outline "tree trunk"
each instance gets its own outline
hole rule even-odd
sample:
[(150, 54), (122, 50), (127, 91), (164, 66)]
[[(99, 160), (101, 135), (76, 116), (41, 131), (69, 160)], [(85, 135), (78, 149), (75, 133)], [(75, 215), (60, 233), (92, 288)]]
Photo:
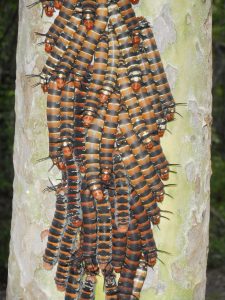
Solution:
[[(211, 169), (210, 160), (211, 124), (211, 0), (172, 1), (166, 0), (155, 1), (151, 0), (141, 0), (136, 9), (137, 15), (144, 15), (151, 21), (176, 102), (186, 103), (188, 106), (177, 106), (177, 110), (183, 117), (176, 115), (176, 121), (169, 124), (168, 131), (163, 141), (163, 147), (169, 162), (179, 164), (179, 167), (172, 168), (178, 172), (172, 175), (169, 183), (177, 184), (165, 190), (174, 198), (166, 197), (161, 209), (172, 211), (173, 215), (164, 214), (171, 220), (163, 219), (159, 229), (154, 229), (158, 248), (169, 253), (160, 253), (159, 257), (164, 263), (158, 262), (154, 270), (149, 269), (148, 275), (141, 300), (172, 300), (205, 299), (206, 269), (208, 247), (209, 193)], [(39, 88), (32, 88), (33, 80), (29, 81), (24, 75), (40, 72), (46, 57), (42, 48), (36, 45), (40, 39), (33, 32), (46, 32), (52, 20), (45, 16), (41, 17), (41, 9), (39, 5), (31, 9), (26, 8), (27, 1), (20, 0), (18, 45), (17, 54), (16, 109), (16, 126), (14, 150), (14, 159), (15, 177), (9, 265), (9, 272), (7, 296), (8, 300), (29, 299), (64, 299), (63, 295), (56, 291), (53, 272), (48, 272), (42, 269), (42, 257), (47, 239), (41, 240), (40, 233), (49, 227), (53, 213), (55, 199), (54, 195), (42, 192), (48, 183), (48, 178), (58, 178), (55, 169), (48, 173), (51, 161), (36, 163), (38, 159), (48, 156), (48, 141), (45, 111), (46, 107), (46, 97)], [(102, 286), (98, 285), (96, 299), (102, 299)]]

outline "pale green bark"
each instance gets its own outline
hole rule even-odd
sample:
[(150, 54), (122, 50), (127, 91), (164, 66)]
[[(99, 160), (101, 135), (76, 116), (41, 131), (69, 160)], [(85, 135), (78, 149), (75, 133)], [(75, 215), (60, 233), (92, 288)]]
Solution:
[[(177, 117), (176, 122), (168, 125), (172, 135), (167, 133), (162, 143), (169, 162), (182, 164), (177, 169), (178, 173), (171, 176), (170, 183), (176, 183), (177, 187), (167, 188), (167, 192), (172, 195), (175, 199), (166, 198), (161, 209), (173, 211), (170, 222), (162, 220), (159, 230), (154, 228), (158, 248), (170, 252), (170, 255), (159, 254), (165, 265), (158, 263), (154, 270), (150, 270), (141, 300), (187, 300), (191, 299), (200, 300), (205, 299), (206, 267), (208, 240), (209, 205), (209, 184), (211, 172), (210, 160), (211, 120), (211, 0), (140, 0), (140, 5), (136, 7), (137, 15), (143, 15), (149, 18), (152, 24), (176, 101), (187, 103), (187, 107), (177, 107), (178, 112), (182, 114), (184, 118)], [(35, 46), (38, 40), (33, 31), (46, 32), (51, 20), (44, 16), (42, 20), (40, 7), (36, 7), (31, 10), (26, 9), (27, 2), (20, 0), (20, 19), (17, 59), (16, 105), (16, 129), (14, 151), (14, 160), (15, 172), (12, 229), (10, 249), (8, 296), (9, 300), (64, 299), (63, 295), (57, 292), (54, 283), (54, 273), (42, 270), (42, 255), (45, 247), (46, 241), (41, 242), (40, 233), (49, 226), (53, 214), (54, 202), (54, 196), (42, 192), (48, 183), (48, 178), (57, 178), (57, 171), (46, 172), (50, 167), (50, 162), (35, 164), (36, 160), (47, 155), (48, 151), (46, 119), (45, 115), (46, 99), (39, 88), (32, 89), (29, 81), (25, 78), (25, 74), (36, 73), (40, 71), (46, 57), (41, 47)], [(101, 286), (98, 286), (97, 300), (103, 299)]]

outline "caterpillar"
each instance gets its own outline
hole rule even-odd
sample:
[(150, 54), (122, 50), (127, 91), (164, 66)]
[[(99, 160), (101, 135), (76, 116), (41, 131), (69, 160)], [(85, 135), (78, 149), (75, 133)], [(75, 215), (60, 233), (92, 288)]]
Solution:
[(73, 138), (74, 142), (74, 152), (76, 159), (77, 162), (79, 162), (80, 172), (83, 173), (85, 172), (84, 158), (85, 156), (85, 146), (86, 128), (84, 128), (83, 115), (84, 111), (87, 92), (87, 86), (90, 82), (91, 74), (92, 73), (88, 72), (86, 77), (85, 77), (82, 85), (80, 89), (76, 89), (75, 94), (75, 102), (74, 106), (75, 110), (74, 112), (75, 116), (74, 127), (74, 134)]
[(119, 61), (119, 47), (117, 39), (115, 34), (111, 26), (108, 28), (109, 34), (109, 38), (108, 36), (109, 41), (108, 52), (108, 61), (107, 68), (105, 74), (104, 82), (103, 82), (101, 91), (100, 92), (100, 102), (103, 103), (109, 99), (110, 95), (114, 92), (117, 80), (117, 69)]
[(92, 193), (93, 197), (97, 200), (103, 200), (103, 195), (101, 183), (100, 172), (100, 161), (99, 154), (100, 144), (102, 133), (102, 129), (104, 125), (104, 116), (106, 111), (104, 107), (103, 107), (98, 110), (98, 111), (97, 115), (93, 121), (92, 125), (91, 126), (88, 130), (86, 140), (86, 144), (85, 142), (86, 148), (85, 160), (86, 164), (86, 173), (87, 183)]
[(114, 273), (112, 272), (108, 273), (110, 274), (105, 275), (105, 280), (104, 287), (106, 296), (105, 299), (108, 300), (116, 300), (118, 299), (117, 292), (117, 286), (116, 277)]
[(130, 211), (129, 202), (130, 191), (129, 184), (124, 167), (122, 161), (119, 161), (119, 158), (117, 158), (114, 164), (114, 168), (115, 182), (115, 200), (116, 198), (115, 205), (115, 214), (117, 230), (120, 232), (127, 232), (130, 220), (130, 216), (129, 211)]
[(57, 267), (55, 279), (56, 285), (58, 290), (63, 292), (66, 290), (67, 282), (69, 274), (69, 271), (72, 259), (72, 254), (74, 249), (74, 245), (77, 241), (78, 233), (77, 227), (73, 225), (74, 224), (70, 221), (69, 221), (65, 228), (60, 247), (59, 252), (58, 264)]
[(99, 102), (99, 92), (103, 84), (105, 74), (105, 70), (107, 66), (108, 50), (108, 45), (107, 38), (106, 36), (102, 36), (102, 38), (99, 43), (96, 50), (95, 54), (95, 58), (93, 66), (93, 72), (92, 77), (86, 99), (84, 117), (84, 125), (88, 127), (93, 120), (93, 118), (97, 110), (97, 109)]
[(74, 257), (75, 258), (70, 267), (68, 275), (68, 281), (66, 287), (65, 296), (65, 300), (73, 300), (78, 298), (80, 291), (83, 273), (84, 271), (83, 267), (81, 263), (82, 258), (82, 254), (79, 247), (79, 249), (76, 251), (75, 251), (73, 255)]
[(137, 223), (137, 224), (141, 238), (142, 249), (143, 255), (148, 266), (152, 267), (156, 264), (157, 252), (156, 245), (153, 237), (153, 233), (151, 227), (147, 214), (138, 196), (134, 190), (131, 195), (130, 202), (130, 206), (135, 219), (136, 219)]
[(132, 38), (130, 37), (128, 29), (126, 25), (123, 21), (122, 17), (120, 13), (118, 5), (114, 4), (116, 5), (110, 5), (109, 7), (110, 17), (110, 21), (117, 35), (119, 44), (120, 46), (121, 53), (124, 59), (124, 62), (122, 61), (121, 63), (123, 66), (125, 61), (128, 72), (129, 77), (132, 83), (132, 88), (135, 92), (139, 90), (141, 86), (141, 74), (136, 57), (136, 55), (133, 51), (132, 47), (133, 45)]
[(93, 262), (94, 262), (94, 258), (96, 255), (97, 243), (97, 219), (96, 206), (93, 197), (92, 197), (89, 189), (87, 189), (86, 182), (83, 182), (82, 186), (81, 197), (81, 202), (83, 217), (83, 242), (81, 247), (84, 259), (86, 257), (88, 257), (93, 258)]
[[(68, 145), (72, 145), (73, 143), (74, 122), (74, 95), (75, 89), (72, 81), (69, 81), (63, 88), (61, 95), (60, 106), (60, 124), (61, 124), (60, 128), (60, 132), (61, 142), (63, 143), (67, 143)], [(70, 75), (71, 79), (72, 75)]]
[(82, 288), (80, 295), (79, 300), (94, 300), (94, 290), (96, 283), (96, 277), (92, 275), (87, 275), (87, 276), (83, 285)]
[(67, 208), (67, 223), (61, 243), (59, 253), (59, 258), (58, 263), (55, 280), (57, 287), (59, 291), (65, 291), (68, 277), (69, 270), (71, 262), (71, 256), (74, 249), (74, 245), (77, 241), (79, 229), (82, 223), (80, 212), (80, 204), (79, 185), (77, 167), (74, 160), (72, 152), (70, 148), (67, 144), (63, 146), (63, 152), (66, 168), (67, 178), (67, 193), (66, 193), (68, 201)]
[(140, 296), (143, 286), (145, 280), (147, 275), (147, 265), (145, 261), (144, 260), (140, 260), (138, 268), (137, 268), (134, 280), (133, 288), (132, 293), (133, 298), (131, 297), (132, 300), (135, 300), (140, 299)]
[(150, 71), (149, 64), (147, 60), (143, 54), (141, 49), (141, 55), (139, 56), (140, 62), (140, 67), (142, 72), (142, 76), (143, 84), (145, 88), (156, 116), (156, 122), (158, 126), (159, 133), (159, 137), (162, 137), (166, 128), (165, 126), (166, 124), (166, 120), (165, 120), (161, 102), (160, 103), (159, 95), (156, 88), (152, 75)]
[[(153, 75), (153, 79), (156, 85), (157, 90), (160, 96), (160, 100), (162, 104), (164, 112), (165, 108), (170, 106), (174, 107), (174, 101), (169, 85), (167, 78), (161, 59), (154, 37), (151, 27), (145, 19), (144, 18), (141, 22), (142, 28), (141, 32), (143, 40), (143, 46), (145, 50), (146, 56), (149, 62), (149, 66), (152, 74)], [(173, 113), (171, 113), (171, 115), (165, 113), (165, 117), (169, 120), (173, 119)]]
[(52, 159), (54, 164), (56, 164), (59, 168), (60, 166), (58, 158), (61, 156), (61, 146), (62, 146), (60, 134), (60, 128), (61, 124), (60, 119), (60, 108), (61, 90), (58, 89), (57, 84), (56, 82), (52, 81), (50, 81), (49, 86), (47, 100), (47, 122), (49, 134), (49, 155)]
[(130, 299), (130, 297), (132, 294), (135, 275), (136, 272), (139, 264), (139, 261), (141, 257), (141, 250), (140, 235), (137, 226), (136, 220), (131, 216), (131, 220), (129, 226), (128, 233), (126, 254), (124, 262), (124, 264), (121, 271), (120, 276), (118, 283), (118, 294), (119, 298), (126, 300)]
[(123, 65), (121, 63), (118, 69), (118, 84), (120, 88), (121, 96), (122, 100), (126, 106), (127, 109), (129, 114), (129, 118), (131, 121), (133, 125), (134, 130), (138, 135), (143, 142), (145, 143), (147, 148), (149, 148), (151, 144), (151, 140), (150, 135), (143, 119), (142, 118), (142, 113), (135, 94), (134, 94), (132, 89), (130, 86), (130, 82), (127, 76), (126, 75), (126, 69)]
[[(73, 65), (78, 53), (81, 48), (82, 44), (83, 43), (86, 36), (87, 30), (85, 25), (81, 24), (80, 25), (77, 30), (77, 31), (74, 32), (72, 40), (70, 40), (68, 47), (64, 53), (61, 59), (61, 60), (57, 66), (57, 69), (59, 73), (67, 74), (71, 70), (73, 69)], [(65, 77), (67, 76), (65, 75), (64, 75)]]
[(47, 244), (43, 258), (44, 264), (44, 268), (50, 270), (57, 262), (59, 253), (59, 249), (61, 240), (64, 230), (65, 224), (66, 226), (67, 206), (67, 199), (64, 192), (65, 188), (60, 185), (55, 188), (52, 189), (55, 190), (56, 194), (56, 208), (53, 219), (51, 225), (49, 229), (48, 240)]
[(75, 62), (75, 81), (79, 88), (79, 85), (81, 81), (85, 75), (93, 57), (93, 55), (101, 35), (104, 31), (106, 27), (108, 18), (107, 1), (108, 0), (97, 0), (96, 2), (98, 6), (96, 10), (96, 19), (95, 21), (92, 29), (88, 31), (86, 38), (79, 53)]
[(119, 0), (117, 3), (118, 7), (120, 8), (120, 12), (129, 30), (130, 31), (136, 27), (138, 23), (138, 21), (136, 17), (133, 9), (131, 4), (129, 3), (135, 4), (137, 4), (138, 3), (137, 0), (132, 0), (133, 1), (127, 0)]
[(101, 177), (102, 181), (107, 184), (112, 178), (113, 160), (113, 155), (116, 138), (117, 129), (118, 121), (118, 114), (120, 106), (120, 95), (117, 93), (113, 93), (115, 94), (112, 94), (109, 100), (106, 111), (104, 125), (102, 133), (102, 136), (100, 148), (100, 157)]
[[(119, 231), (118, 230), (116, 223), (115, 210), (115, 200), (116, 200), (115, 196), (115, 192), (114, 190), (110, 190), (108, 191), (109, 195), (109, 198), (111, 210), (112, 224), (112, 258), (111, 265), (113, 266), (114, 270), (116, 273), (120, 273), (124, 260), (126, 252), (127, 238), (126, 232), (121, 231), (123, 232)], [(115, 152), (114, 156), (114, 160), (120, 159), (120, 157)]]
[(97, 234), (98, 238), (97, 255), (97, 259), (101, 270), (104, 272), (107, 266), (110, 262), (112, 258), (111, 236), (112, 234), (111, 217), (110, 204), (107, 195), (106, 196), (105, 194), (103, 199), (97, 201), (96, 205), (97, 213), (97, 229), (98, 227)]

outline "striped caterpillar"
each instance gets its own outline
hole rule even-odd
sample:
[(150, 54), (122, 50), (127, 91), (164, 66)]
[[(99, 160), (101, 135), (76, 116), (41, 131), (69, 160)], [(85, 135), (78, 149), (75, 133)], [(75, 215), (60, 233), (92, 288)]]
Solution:
[(168, 122), (174, 119), (175, 104), (151, 27), (143, 17), (137, 18), (132, 6), (140, 2), (136, 0), (66, 0), (45, 1), (39, 0), (47, 16), (52, 16), (56, 8), (60, 11), (46, 34), (38, 34), (45, 37), (45, 47), (48, 57), (40, 75), (30, 75), (39, 78), (41, 87), (47, 94), (47, 122), (49, 142), (49, 157), (62, 174), (60, 184), (49, 186), (46, 190), (55, 192), (56, 196), (55, 212), (48, 233), (48, 239), (43, 259), (45, 269), (50, 270), (57, 264), (55, 280), (58, 290), (65, 293), (65, 300), (86, 299), (94, 300), (97, 277), (101, 273), (104, 278), (105, 300), (140, 300), (141, 291), (147, 274), (147, 267), (153, 268), (157, 262), (159, 252), (153, 234), (152, 226), (159, 226), (164, 211), (160, 206), (166, 194), (163, 181), (169, 178), (170, 166), (164, 154), (161, 144), (161, 139), (166, 131)]

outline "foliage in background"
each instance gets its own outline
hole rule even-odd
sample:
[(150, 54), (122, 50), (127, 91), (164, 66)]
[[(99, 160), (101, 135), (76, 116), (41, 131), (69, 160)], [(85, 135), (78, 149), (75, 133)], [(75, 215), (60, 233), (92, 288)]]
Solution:
[(13, 170), (12, 155), (13, 149), (14, 125), (15, 79), (15, 70), (16, 66), (15, 59), (17, 35), (18, 17), (17, 18), (18, 10), (18, 1), (12, 0), (8, 0), (6, 1), (1, 1), (0, 6), (1, 17), (0, 20), (0, 129), (0, 158), (0, 208), (0, 269), (0, 290), (5, 288), (7, 277), (7, 271), (8, 249), (10, 233), (11, 208), (12, 192)]
[[(12, 155), (14, 131), (14, 100), (15, 78), (15, 60), (17, 33), (17, 24), (18, 20), (17, 16), (18, 4), (18, 0), (9, 0), (0, 2), (0, 10), (1, 14), (0, 23), (0, 120), (0, 158), (0, 217), (0, 290), (4, 288), (6, 284), (7, 272), (7, 265), (11, 210), (12, 188), (13, 174)], [(225, 104), (225, 36), (225, 4), (224, 0), (213, 0), (213, 44), (214, 80), (213, 93), (214, 97), (213, 116), (214, 121), (213, 126), (212, 163), (213, 172), (211, 184), (212, 193), (211, 194), (212, 203), (210, 233), (209, 267), (219, 267), (224, 264), (225, 258), (225, 150)]]
[(225, 0), (213, 0), (213, 67), (214, 71), (213, 82), (213, 124), (212, 147), (212, 170), (213, 172), (211, 182), (211, 211), (210, 234), (210, 246), (208, 267), (220, 267), (224, 265), (225, 257), (225, 78), (225, 4)]

